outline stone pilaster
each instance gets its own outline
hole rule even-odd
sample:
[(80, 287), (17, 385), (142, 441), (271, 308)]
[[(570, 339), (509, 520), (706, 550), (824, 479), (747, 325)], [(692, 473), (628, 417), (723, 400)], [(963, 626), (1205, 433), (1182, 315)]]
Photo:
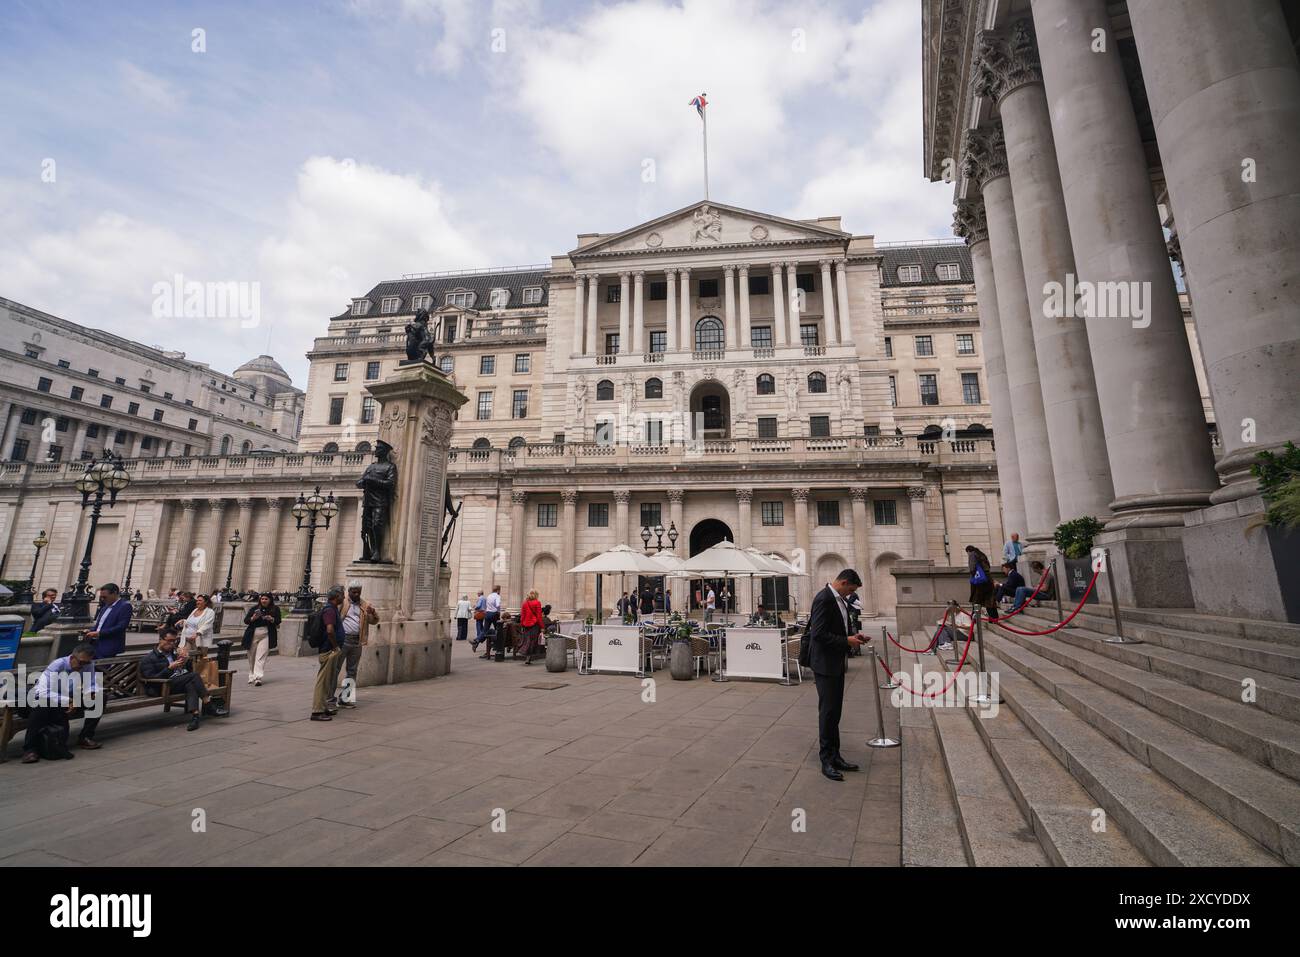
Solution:
[(907, 489), (910, 507), (913, 558), (927, 561), (930, 557), (928, 545), (928, 526), (925, 508), (926, 488), (922, 486), (914, 486)]
[(560, 579), (561, 585), (557, 603), (557, 612), (571, 614), (577, 610), (577, 588), (580, 582), (580, 576), (564, 574), (576, 564), (576, 538), (578, 490), (571, 488), (561, 490), (562, 510), (562, 538)]
[(796, 567), (806, 573), (803, 577), (796, 578), (795, 584), (799, 597), (799, 608), (806, 613), (809, 609), (813, 590), (812, 577), (815, 572), (815, 568), (812, 558), (810, 524), (808, 502), (811, 490), (806, 487), (796, 487), (791, 490), (795, 515), (796, 539), (799, 554), (796, 558)]
[(852, 529), (854, 544), (854, 567), (864, 583), (859, 590), (859, 597), (863, 617), (875, 617), (878, 613), (877, 599), (874, 593), (874, 583), (873, 570), (870, 559), (867, 503), (869, 499), (869, 489), (865, 487), (851, 487), (850, 492), (851, 504)]
[(825, 330), (825, 343), (832, 346), (838, 344), (838, 332), (836, 318), (834, 283), (832, 277), (832, 261), (828, 259), (822, 259), (819, 263), (820, 268), (821, 298), (823, 309), (823, 323)]
[(619, 352), (626, 355), (632, 351), (632, 345), (630, 333), (630, 306), (631, 272), (621, 272), (620, 277), (619, 327)]
[(779, 262), (770, 263), (772, 278), (772, 299), (774, 314), (773, 322), (775, 338), (774, 342), (777, 347), (787, 345), (787, 333), (784, 286), (782, 273), (784, 264)]
[(583, 275), (575, 273), (574, 280), (574, 343), (573, 354), (580, 356), (587, 354), (587, 346), (585, 340), (584, 279)]

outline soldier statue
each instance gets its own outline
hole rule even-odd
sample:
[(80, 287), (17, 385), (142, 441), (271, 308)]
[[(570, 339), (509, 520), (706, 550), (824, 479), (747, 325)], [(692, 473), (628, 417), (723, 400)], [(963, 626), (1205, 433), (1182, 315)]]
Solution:
[(430, 362), (434, 362), (434, 354), (435, 336), (429, 325), (429, 313), (427, 309), (421, 308), (415, 315), (412, 321), (407, 323), (405, 327), (406, 339), (406, 351), (407, 361), (414, 362), (426, 360)]
[(383, 553), (384, 536), (390, 522), (393, 498), (397, 482), (397, 471), (395, 465), (388, 459), (393, 447), (380, 439), (375, 446), (375, 462), (369, 464), (355, 486), (363, 490), (362, 502), (361, 531), (363, 551), (360, 561), (371, 563), (384, 562)]

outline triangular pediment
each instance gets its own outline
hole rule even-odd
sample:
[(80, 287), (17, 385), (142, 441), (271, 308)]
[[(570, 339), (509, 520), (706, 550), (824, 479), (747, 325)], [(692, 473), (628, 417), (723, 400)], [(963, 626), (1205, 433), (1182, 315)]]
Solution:
[(570, 252), (571, 260), (596, 256), (676, 249), (706, 250), (713, 247), (819, 242), (842, 242), (850, 238), (850, 234), (822, 225), (787, 219), (710, 201), (703, 201), (615, 234), (605, 236)]

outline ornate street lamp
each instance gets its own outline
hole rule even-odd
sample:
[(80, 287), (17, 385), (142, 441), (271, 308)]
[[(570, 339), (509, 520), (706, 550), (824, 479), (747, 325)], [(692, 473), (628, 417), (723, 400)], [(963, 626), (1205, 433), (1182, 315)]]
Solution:
[(136, 551), (142, 543), (142, 536), (137, 528), (134, 532), (128, 543), (130, 547), (130, 557), (124, 585), (123, 591), (128, 600), (130, 600), (131, 584), (131, 579), (133, 572), (133, 568)]
[(15, 596), (15, 604), (33, 604), (35, 596), (35, 576), (41, 550), (50, 543), (44, 530), (31, 542), (35, 548), (35, 552), (29, 578), (24, 589)]
[(115, 504), (118, 493), (127, 487), (131, 480), (120, 457), (106, 449), (101, 459), (88, 461), (82, 476), (75, 482), (75, 488), (82, 494), (82, 509), (93, 502), (88, 533), (77, 581), (63, 596), (61, 620), (83, 621), (91, 619), (90, 606), (92, 595), (88, 582), (94, 541), (106, 493), (111, 507)]
[(242, 543), (238, 529), (236, 529), (228, 542), (231, 548), (230, 560), (226, 582), (222, 594), (223, 601), (231, 600), (236, 597), (232, 589), (233, 566), (237, 549)]
[[(322, 497), (319, 485), (309, 497), (300, 494), (291, 511), (296, 520), (298, 529), (308, 528), (308, 543), (302, 584), (298, 591), (294, 611), (309, 614), (313, 611), (316, 594), (311, 589), (310, 581), (312, 556), (316, 531), (319, 526), (328, 530), (331, 519), (338, 513), (338, 506), (332, 494)], [(323, 523), (317, 521), (323, 516)]]
[[(647, 526), (642, 526), (641, 537), (646, 552), (650, 553), (650, 540), (653, 535), (656, 539), (655, 551), (660, 552), (665, 548), (663, 541), (665, 530), (662, 524), (657, 524), (653, 531)], [(671, 523), (666, 533), (670, 543), (667, 547), (674, 548), (679, 535), (675, 527), (675, 523)]]

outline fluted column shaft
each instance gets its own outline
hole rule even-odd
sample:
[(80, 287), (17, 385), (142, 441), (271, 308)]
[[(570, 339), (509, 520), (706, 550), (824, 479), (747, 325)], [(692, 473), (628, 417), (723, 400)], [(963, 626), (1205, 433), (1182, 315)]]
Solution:
[(629, 490), (619, 489), (614, 492), (616, 506), (615, 529), (616, 545), (630, 545), (628, 538), (629, 528), (629, 508), (630, 494)]
[(200, 578), (200, 589), (209, 596), (216, 586), (218, 575), (225, 569), (221, 569), (223, 555), (221, 529), (225, 505), (225, 500), (215, 499), (209, 501), (211, 525), (207, 533), (204, 556), (204, 572)]
[(802, 341), (800, 328), (801, 320), (801, 292), (797, 284), (797, 264), (792, 262), (784, 264), (786, 272), (790, 345), (800, 345)]
[(739, 344), (737, 328), (736, 302), (734, 285), (735, 281), (735, 266), (724, 266), (724, 325), (727, 348), (734, 348)]
[(561, 586), (557, 606), (560, 611), (571, 613), (577, 610), (577, 588), (580, 582), (580, 576), (563, 574), (576, 565), (576, 540), (578, 492), (574, 489), (565, 489), (561, 493), (563, 507), (562, 512), (562, 536), (560, 580)]
[(823, 308), (823, 324), (825, 328), (825, 341), (827, 345), (836, 345), (838, 341), (838, 332), (836, 319), (835, 296), (835, 291), (830, 260), (820, 260), (821, 296)]
[(838, 300), (838, 317), (841, 331), (840, 340), (845, 344), (851, 343), (852, 339), (851, 321), (849, 307), (849, 296), (847, 276), (847, 261), (841, 260), (836, 262), (836, 284)]
[(633, 323), (633, 334), (632, 351), (634, 355), (641, 355), (645, 352), (644, 319), (644, 272), (639, 271), (634, 274)]
[(180, 503), (181, 510), (181, 521), (175, 537), (175, 567), (173, 571), (173, 578), (178, 589), (186, 589), (199, 586), (193, 576), (192, 567), (193, 561), (192, 552), (195, 547), (194, 532), (196, 522), (197, 504), (195, 500), (185, 500)]
[(690, 301), (690, 269), (680, 269), (680, 314), (679, 318), (681, 325), (681, 348), (686, 351), (694, 351), (694, 340), (692, 316)]
[(508, 592), (502, 606), (519, 609), (524, 598), (524, 578), (526, 514), (527, 492), (516, 490), (511, 493), (511, 521)]
[(851, 504), (852, 530), (854, 545), (854, 567), (864, 583), (858, 592), (863, 616), (871, 616), (878, 614), (874, 588), (873, 571), (870, 560), (867, 503), (870, 491), (864, 487), (850, 488)]
[(774, 315), (773, 322), (776, 346), (783, 346), (787, 344), (787, 333), (784, 288), (781, 263), (771, 263), (772, 277), (772, 296)]
[(283, 519), (283, 501), (278, 498), (270, 498), (267, 503), (267, 513), (265, 519), (265, 528), (262, 563), (259, 571), (260, 587), (261, 591), (275, 591), (277, 582), (275, 577), (279, 546), (281, 539), (281, 527)]
[(239, 510), (238, 525), (243, 543), (236, 552), (234, 568), (232, 576), (232, 588), (240, 591), (248, 589), (246, 572), (249, 554), (254, 537), (254, 530), (252, 520), (252, 511), (255, 502), (251, 499), (239, 499), (237, 503)]
[(598, 317), (597, 312), (599, 297), (599, 275), (592, 274), (587, 277), (587, 295), (586, 299), (587, 319), (587, 341), (590, 354), (603, 354), (604, 346), (600, 339)]
[(630, 309), (631, 273), (625, 272), (620, 274), (619, 330), (619, 352), (626, 355), (632, 351), (630, 320), (631, 320)]
[(679, 349), (679, 325), (677, 315), (677, 271), (671, 269), (666, 271), (666, 282), (667, 286), (666, 303), (667, 350), (672, 353)]
[(929, 559), (928, 536), (928, 529), (925, 506), (926, 488), (918, 486), (907, 488), (910, 509), (913, 558), (925, 560)]
[(574, 353), (579, 356), (587, 354), (587, 347), (585, 341), (586, 327), (583, 292), (584, 288), (584, 277), (575, 273), (574, 282)]
[(812, 574), (816, 568), (812, 558), (808, 501), (810, 493), (809, 488), (793, 488), (792, 493), (794, 505), (796, 533), (796, 542), (802, 556), (802, 570), (807, 574), (796, 579), (800, 609), (809, 610), (812, 592)]
[(749, 282), (749, 269), (748, 265), (741, 265), (738, 271), (739, 295), (739, 339), (738, 346), (743, 349), (751, 348), (752, 342)]

